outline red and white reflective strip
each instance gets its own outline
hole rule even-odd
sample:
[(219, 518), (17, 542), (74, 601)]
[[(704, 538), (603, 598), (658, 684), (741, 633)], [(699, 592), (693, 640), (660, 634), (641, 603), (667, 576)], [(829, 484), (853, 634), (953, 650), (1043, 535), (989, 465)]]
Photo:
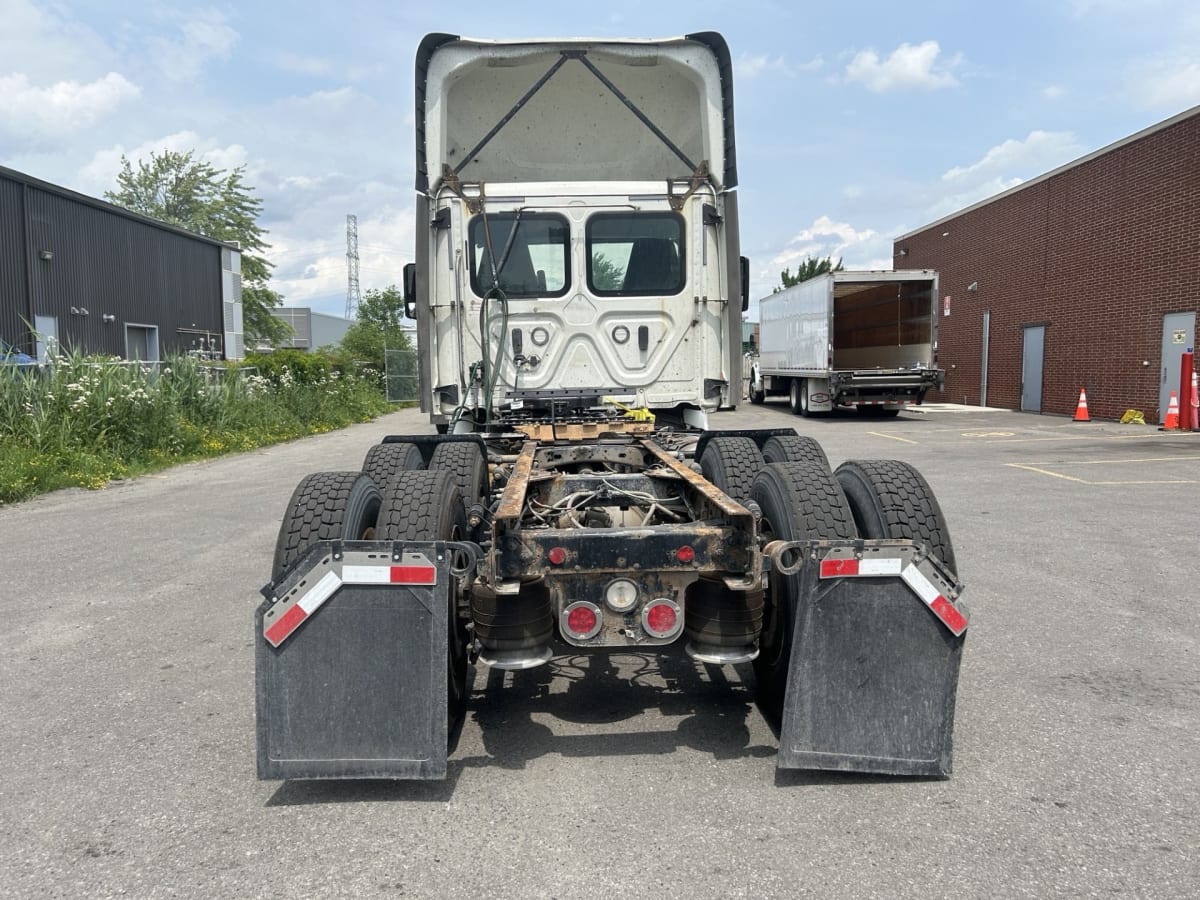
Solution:
[(387, 584), (432, 585), (436, 584), (436, 568), (429, 564), (406, 563), (398, 565), (369, 566), (343, 565), (341, 579), (344, 584)]
[(961, 636), (968, 627), (967, 619), (924, 573), (912, 562), (906, 563), (902, 557), (877, 557), (868, 559), (850, 558), (824, 558), (820, 564), (820, 577), (824, 579), (844, 577), (872, 577), (899, 576), (954, 636)]
[[(264, 629), (264, 637), (272, 646), (277, 647), (341, 587), (342, 581), (336, 572), (329, 571), (291, 605), (285, 613)], [(268, 611), (268, 615), (275, 611)]]
[[(286, 600), (267, 612), (264, 622), (264, 638), (275, 648), (285, 640), (341, 587), (346, 584), (352, 585), (389, 584), (396, 585), (431, 586), (437, 584), (437, 569), (422, 556), (416, 554), (398, 564), (380, 565), (341, 565), (341, 572), (330, 569), (304, 593)], [(273, 622), (267, 625), (266, 618), (274, 618)], [(284, 611), (275, 619), (278, 610)]]

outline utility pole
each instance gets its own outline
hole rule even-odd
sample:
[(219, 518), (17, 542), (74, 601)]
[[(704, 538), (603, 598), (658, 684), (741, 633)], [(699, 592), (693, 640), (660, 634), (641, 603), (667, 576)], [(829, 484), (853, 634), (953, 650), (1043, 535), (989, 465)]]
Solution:
[(355, 318), (361, 298), (360, 290), (357, 218), (353, 213), (346, 216), (346, 232), (348, 275), (348, 281), (345, 318), (350, 319)]

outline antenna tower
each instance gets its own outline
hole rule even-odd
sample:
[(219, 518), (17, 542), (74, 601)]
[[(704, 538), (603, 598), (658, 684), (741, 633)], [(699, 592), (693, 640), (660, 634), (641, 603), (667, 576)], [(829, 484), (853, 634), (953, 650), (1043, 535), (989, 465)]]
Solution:
[(355, 318), (361, 298), (360, 290), (357, 215), (349, 214), (346, 218), (346, 232), (348, 279), (345, 318), (350, 319)]

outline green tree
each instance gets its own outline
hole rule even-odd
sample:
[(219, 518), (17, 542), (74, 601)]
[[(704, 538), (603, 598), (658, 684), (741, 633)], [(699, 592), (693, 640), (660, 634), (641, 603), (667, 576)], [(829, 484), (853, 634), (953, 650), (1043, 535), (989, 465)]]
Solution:
[(591, 264), (593, 283), (598, 290), (607, 291), (619, 291), (622, 287), (625, 273), (623, 268), (612, 261), (606, 256), (600, 253), (593, 253)]
[(244, 166), (227, 172), (195, 158), (193, 151), (179, 152), (164, 150), (161, 154), (151, 153), (149, 162), (138, 160), (136, 167), (123, 155), (116, 190), (105, 192), (105, 199), (133, 211), (221, 241), (236, 241), (241, 248), (242, 300), (245, 331), (249, 340), (264, 339), (276, 345), (292, 334), (287, 323), (271, 315), (270, 310), (282, 302), (282, 296), (268, 287), (272, 265), (263, 254), (269, 247), (264, 238), (266, 231), (257, 224), (263, 203), (243, 180)]
[(813, 258), (806, 258), (797, 268), (796, 275), (791, 275), (790, 268), (783, 270), (780, 274), (782, 286), (774, 287), (773, 294), (820, 275), (843, 270), (843, 264), (840, 257), (835, 264), (830, 256), (823, 259)]
[(406, 350), (412, 348), (401, 324), (404, 320), (404, 304), (402, 292), (393, 284), (383, 289), (366, 289), (359, 303), (355, 322), (343, 337), (340, 345), (344, 355), (354, 361), (370, 363), (383, 372), (385, 363), (384, 350)]

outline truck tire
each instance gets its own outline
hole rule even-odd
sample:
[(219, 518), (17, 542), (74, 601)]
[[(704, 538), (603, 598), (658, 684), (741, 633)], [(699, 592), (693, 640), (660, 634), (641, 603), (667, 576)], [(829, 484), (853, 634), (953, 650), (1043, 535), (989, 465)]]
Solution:
[(938, 503), (929, 485), (916, 469), (908, 463), (895, 460), (850, 460), (842, 463), (834, 473), (848, 500), (860, 536), (867, 539), (909, 539), (925, 543), (933, 554), (952, 571), (956, 571), (956, 560), (947, 523)]
[(464, 441), (448, 441), (438, 444), (435, 448), (428, 464), (429, 470), (443, 470), (451, 473), (460, 491), (464, 505), (468, 507), (477, 503), (487, 494), (487, 464), (477, 443)]
[(750, 437), (736, 436), (722, 436), (711, 439), (707, 444), (700, 460), (701, 472), (705, 478), (739, 503), (748, 500), (757, 474), (764, 464), (763, 457), (754, 441)]
[[(764, 543), (774, 540), (854, 539), (857, 535), (853, 514), (841, 487), (827, 467), (806, 461), (773, 463), (764, 466), (754, 483), (751, 496), (762, 511), (760, 537)], [(781, 714), (787, 684), (801, 577), (772, 571), (768, 576), (764, 599), (763, 626), (759, 641), (759, 655), (754, 661), (758, 701), (766, 715), (777, 720)]]
[[(424, 541), (452, 541), (464, 539), (467, 533), (466, 510), (453, 473), (445, 470), (408, 470), (393, 477), (383, 495), (375, 536), (381, 540)], [(461, 584), (452, 576), (448, 593), (448, 689), (447, 700), (451, 740), (453, 744), (466, 709), (469, 635), (465, 618), (460, 611)]]
[(805, 379), (790, 379), (789, 386), (789, 407), (793, 414), (805, 417), (810, 415), (807, 393), (807, 387)]
[(401, 471), (425, 469), (424, 462), (419, 448), (413, 443), (397, 442), (376, 444), (368, 450), (362, 465), (362, 472), (369, 476), (382, 491), (392, 476)]
[(278, 533), (272, 567), (272, 579), (276, 582), (305, 555), (312, 544), (322, 540), (366, 540), (372, 538), (381, 504), (381, 493), (372, 479), (360, 472), (323, 472), (309, 475), (301, 481), (291, 496)]
[(811, 462), (829, 469), (829, 462), (821, 445), (813, 438), (792, 433), (788, 435), (773, 435), (763, 443), (762, 454), (765, 463), (784, 462)]
[(765, 399), (765, 387), (755, 388), (755, 382), (760, 380), (759, 373), (752, 368), (748, 392), (749, 401), (753, 404), (760, 405), (764, 403)]

